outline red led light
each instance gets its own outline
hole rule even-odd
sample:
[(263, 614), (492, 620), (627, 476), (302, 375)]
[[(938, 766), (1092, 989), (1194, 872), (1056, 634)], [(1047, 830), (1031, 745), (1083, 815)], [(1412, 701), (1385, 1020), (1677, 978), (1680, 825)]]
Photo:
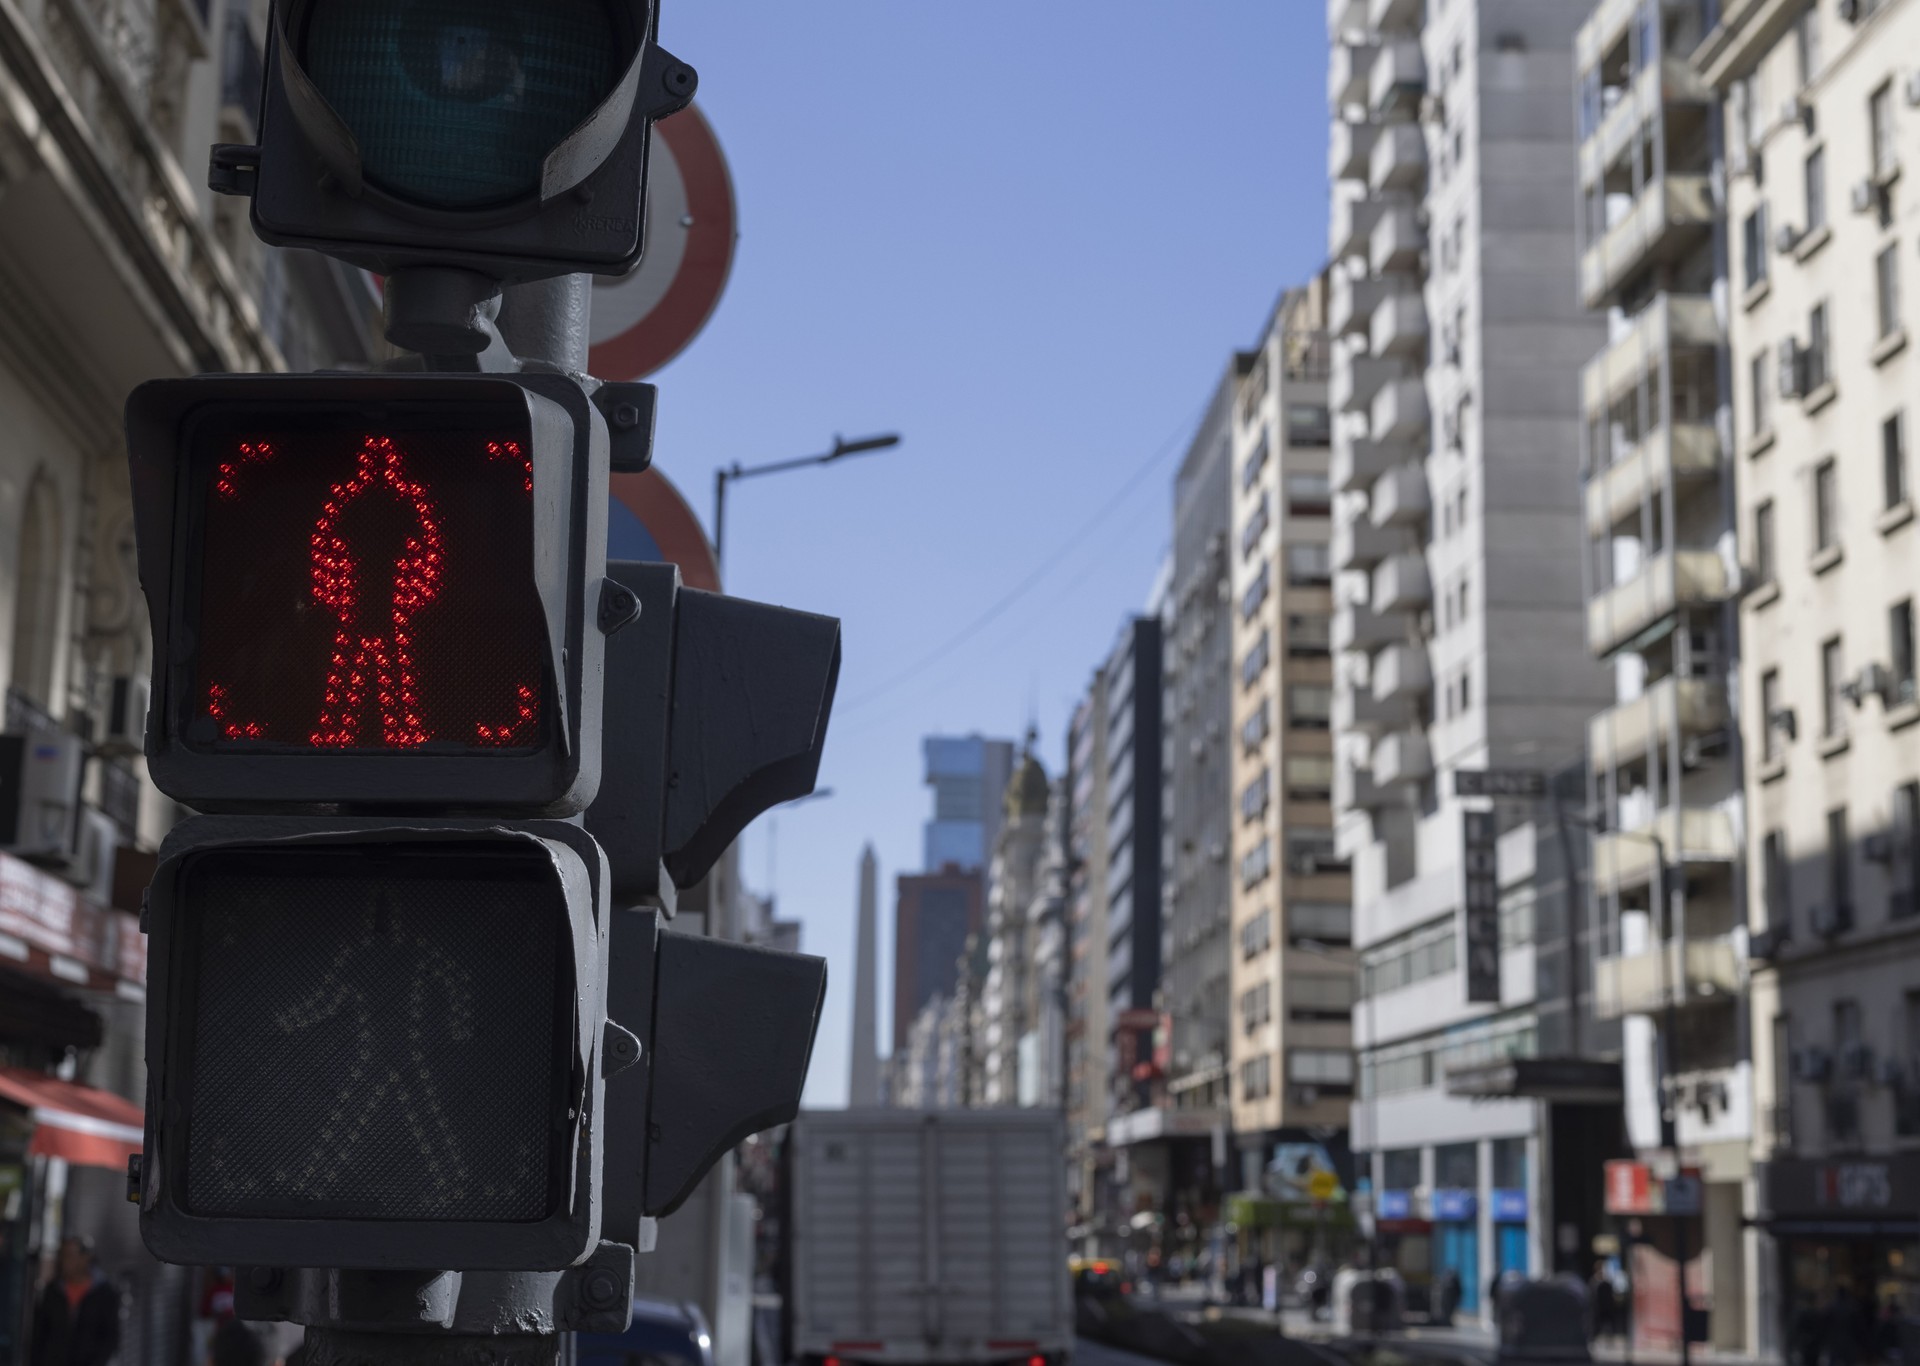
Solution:
[(532, 463), (523, 440), (436, 424), (425, 429), (370, 432), (347, 428), (221, 434), (215, 440), (195, 562), (199, 570), (196, 711), (212, 728), (189, 731), (203, 743), (333, 750), (509, 750), (538, 744), (545, 710), (545, 615), (533, 580)]

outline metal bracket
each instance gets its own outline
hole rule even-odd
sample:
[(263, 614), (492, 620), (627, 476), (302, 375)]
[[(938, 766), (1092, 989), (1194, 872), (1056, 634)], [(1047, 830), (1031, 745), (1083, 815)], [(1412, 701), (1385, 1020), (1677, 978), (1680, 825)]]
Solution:
[(657, 402), (657, 386), (638, 382), (606, 382), (593, 393), (593, 401), (608, 423), (610, 439), (610, 467), (613, 473), (640, 473), (649, 468), (652, 460)]
[(641, 599), (631, 589), (612, 578), (601, 579), (597, 615), (598, 629), (605, 635), (611, 635), (639, 619), (642, 613)]
[(215, 144), (211, 149), (208, 174), (208, 188), (219, 195), (251, 197), (256, 190), (262, 152), (261, 146), (245, 144)]

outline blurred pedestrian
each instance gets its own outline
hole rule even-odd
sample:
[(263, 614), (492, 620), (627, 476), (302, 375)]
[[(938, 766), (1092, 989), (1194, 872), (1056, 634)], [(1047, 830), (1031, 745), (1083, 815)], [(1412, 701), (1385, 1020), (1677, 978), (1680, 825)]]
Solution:
[(1858, 1358), (1858, 1334), (1854, 1303), (1845, 1285), (1836, 1285), (1826, 1311), (1822, 1345), (1824, 1366), (1853, 1366)]
[(1604, 1263), (1596, 1261), (1590, 1283), (1591, 1337), (1594, 1342), (1617, 1336), (1618, 1296)]
[(29, 1356), (30, 1366), (106, 1366), (119, 1347), (119, 1294), (98, 1267), (91, 1241), (79, 1235), (67, 1235), (59, 1245), (54, 1276), (42, 1292), (35, 1312)]

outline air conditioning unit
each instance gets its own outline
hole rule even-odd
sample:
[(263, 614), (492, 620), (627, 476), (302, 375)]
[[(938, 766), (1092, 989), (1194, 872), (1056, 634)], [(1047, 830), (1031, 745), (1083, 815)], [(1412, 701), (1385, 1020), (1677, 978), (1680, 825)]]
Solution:
[(1783, 398), (1802, 398), (1806, 392), (1807, 350), (1791, 337), (1781, 344), (1779, 352), (1779, 391)]
[(29, 859), (63, 864), (72, 854), (85, 753), (80, 737), (65, 732), (32, 731), (0, 735), (0, 848)]
[(72, 857), (60, 871), (63, 878), (97, 903), (106, 904), (112, 899), (116, 855), (120, 842), (120, 831), (115, 822), (103, 812), (87, 807), (81, 811)]
[(1777, 252), (1782, 255), (1789, 255), (1796, 249), (1804, 235), (1804, 230), (1796, 226), (1783, 224), (1776, 230), (1775, 243)]
[(147, 710), (150, 704), (150, 681), (146, 676), (116, 676), (110, 682), (107, 708), (99, 749), (103, 754), (128, 757), (143, 753)]
[(1748, 955), (1751, 960), (1770, 963), (1783, 952), (1785, 946), (1791, 939), (1791, 925), (1783, 923), (1771, 926), (1767, 929), (1750, 935)]
[(1828, 905), (1815, 906), (1812, 910), (1810, 920), (1815, 933), (1824, 938), (1833, 938), (1853, 928), (1853, 910), (1849, 903), (1841, 902)]
[(1802, 1082), (1822, 1083), (1828, 1080), (1832, 1072), (1832, 1059), (1827, 1050), (1815, 1046), (1793, 1052), (1792, 1063), (1794, 1076)]
[(1840, 1050), (1836, 1069), (1839, 1076), (1849, 1080), (1864, 1080), (1872, 1077), (1874, 1060), (1871, 1045), (1857, 1042)]
[(1850, 192), (1850, 204), (1854, 213), (1862, 214), (1872, 211), (1878, 204), (1880, 196), (1880, 187), (1869, 177), (1854, 184)]

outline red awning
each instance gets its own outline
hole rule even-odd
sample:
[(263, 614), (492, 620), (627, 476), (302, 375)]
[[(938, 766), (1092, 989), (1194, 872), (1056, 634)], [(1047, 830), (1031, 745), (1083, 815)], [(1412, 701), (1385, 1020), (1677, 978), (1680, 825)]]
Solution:
[(141, 1151), (143, 1143), (143, 1108), (114, 1094), (18, 1067), (0, 1067), (0, 1098), (29, 1110), (37, 1128), (29, 1145), (29, 1153), (61, 1158), (73, 1164), (125, 1171), (129, 1157)]

